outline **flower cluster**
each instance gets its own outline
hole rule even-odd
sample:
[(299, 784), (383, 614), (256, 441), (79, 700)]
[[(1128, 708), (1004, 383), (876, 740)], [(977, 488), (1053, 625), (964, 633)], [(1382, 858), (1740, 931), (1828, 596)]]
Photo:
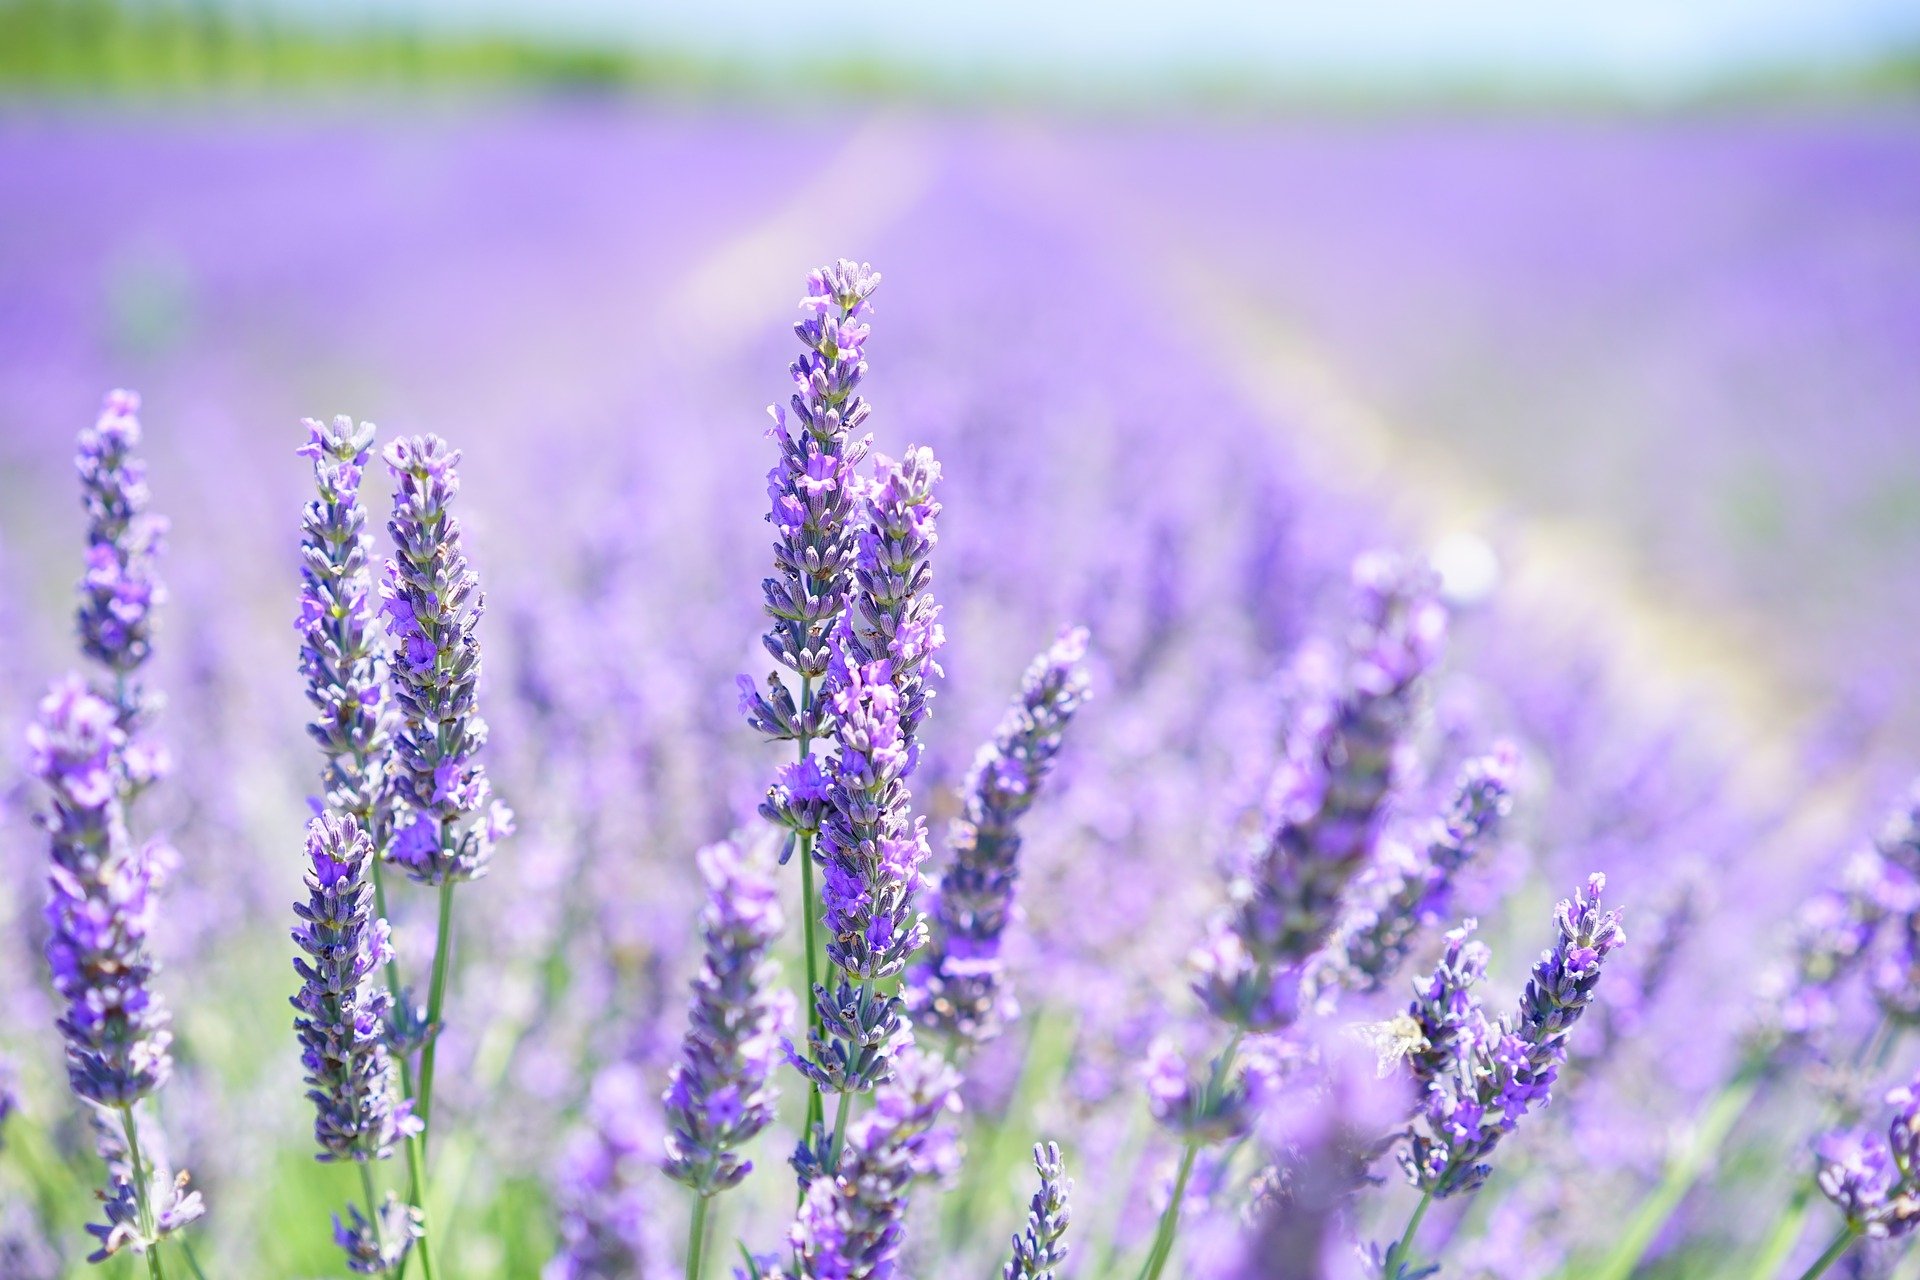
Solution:
[[(141, 728), (155, 706), (154, 695), (139, 681), (139, 673), (152, 654), (153, 613), (166, 597), (154, 567), (168, 528), (166, 518), (147, 512), (149, 496), (145, 465), (133, 452), (140, 445), (139, 395), (118, 389), (109, 393), (95, 425), (81, 432), (76, 462), (88, 524), (86, 563), (77, 618), (82, 651), (106, 667), (112, 678), (106, 696), (115, 708), (118, 723), (131, 748), (139, 748)], [(141, 782), (164, 771), (164, 763), (150, 750), (133, 749), (128, 758), (131, 779)]]
[(557, 1190), (560, 1248), (542, 1273), (542, 1280), (659, 1280), (667, 1273), (653, 1209), (657, 1201), (655, 1153), (660, 1149), (657, 1127), (645, 1081), (639, 1071), (623, 1064), (600, 1072), (594, 1080), (587, 1107), (589, 1124), (564, 1154)]
[(1270, 1032), (1289, 1025), (1299, 1015), (1305, 968), (1335, 931), (1349, 886), (1374, 855), (1389, 798), (1401, 773), (1420, 680), (1438, 659), (1447, 624), (1429, 571), (1379, 554), (1369, 554), (1354, 565), (1354, 621), (1330, 687), (1319, 696), (1303, 696), (1275, 779), (1274, 822), (1251, 864), (1231, 885), (1231, 905), (1196, 956), (1196, 992), (1209, 1011), (1230, 1024), (1254, 1032)]
[(932, 553), (937, 541), (937, 518), (942, 506), (932, 495), (942, 470), (930, 449), (910, 447), (899, 462), (880, 455), (875, 458), (875, 476), (866, 489), (862, 526), (857, 532), (853, 598), (839, 620), (830, 653), (829, 681), (834, 687), (847, 681), (849, 667), (883, 663), (898, 696), (900, 730), (906, 753), (906, 773), (911, 774), (918, 764), (917, 731), (927, 716), (932, 695), (926, 679), (942, 674), (935, 657), (945, 643), (939, 606), (931, 595)]
[(1601, 910), (1605, 877), (1595, 874), (1571, 900), (1562, 901), (1555, 910), (1558, 939), (1535, 965), (1516, 1013), (1492, 1024), (1476, 1009), (1462, 1011), (1460, 1000), (1471, 1000), (1470, 983), (1484, 959), (1466, 962), (1463, 948), (1451, 948), (1443, 965), (1460, 967), (1469, 984), (1438, 976), (1417, 998), (1409, 1015), (1453, 1041), (1453, 1061), (1442, 1071), (1429, 1077), (1439, 1050), (1429, 1041), (1414, 1066), (1427, 1090), (1401, 1156), (1410, 1181), (1439, 1199), (1476, 1190), (1492, 1171), (1487, 1159), (1501, 1138), (1528, 1112), (1546, 1103), (1566, 1054), (1566, 1036), (1591, 1003), (1606, 956), (1626, 940), (1616, 911)]
[(958, 1107), (954, 1070), (935, 1056), (922, 1053), (907, 1042), (897, 1050), (891, 1079), (874, 1093), (874, 1108), (851, 1127), (836, 1172), (813, 1179), (789, 1233), (794, 1262), (790, 1280), (886, 1280), (895, 1275), (903, 1238), (909, 1191), (915, 1182), (951, 1173), (955, 1153), (953, 1133), (944, 1122)]
[(1447, 813), (1433, 820), (1430, 831), (1417, 843), (1384, 841), (1378, 860), (1356, 881), (1354, 897), (1329, 943), (1313, 965), (1308, 982), (1330, 998), (1338, 988), (1364, 994), (1382, 989), (1404, 963), (1419, 929), (1446, 919), (1451, 914), (1454, 879), (1484, 846), (1498, 839), (1499, 824), (1511, 807), (1511, 790), (1518, 754), (1509, 746), (1466, 764)]
[(120, 754), (126, 741), (112, 706), (90, 693), (76, 676), (55, 685), (40, 705), (39, 719), (29, 730), (30, 769), (49, 790), (51, 805), (43, 820), (51, 840), (47, 952), (55, 987), (67, 1006), (59, 1024), (66, 1039), (70, 1083), (77, 1096), (103, 1107), (126, 1108), (164, 1085), (172, 1069), (169, 1010), (151, 985), (156, 966), (149, 942), (155, 911), (155, 892), (172, 856), (158, 843), (135, 848), (125, 827)]
[[(869, 333), (870, 298), (881, 278), (866, 265), (843, 260), (810, 273), (803, 308), (809, 313), (794, 329), (806, 349), (789, 367), (794, 387), (789, 408), (769, 407), (774, 423), (768, 434), (780, 446), (780, 460), (769, 473), (770, 521), (776, 530), (775, 575), (764, 582), (765, 607), (773, 622), (763, 641), (775, 660), (812, 685), (825, 680), (832, 659), (828, 636), (845, 613), (859, 534), (852, 521), (863, 490), (856, 470), (869, 449), (867, 438), (854, 436), (871, 410), (857, 389), (867, 370), (862, 350)], [(826, 704), (806, 697), (800, 705), (777, 677), (769, 676), (764, 695), (742, 675), (742, 706), (752, 726), (773, 740), (808, 739), (825, 733)]]
[(460, 523), (449, 508), (458, 491), (459, 454), (435, 435), (394, 440), (383, 455), (397, 485), (389, 528), (396, 554), (388, 562), (381, 600), (395, 644), (392, 676), (402, 723), (394, 736), (392, 782), (395, 795), (412, 809), (412, 821), (403, 825), (397, 817), (391, 857), (421, 884), (434, 885), (483, 876), (494, 845), (512, 831), (512, 812), (492, 798), (491, 786), (478, 756), (487, 739), (487, 726), (474, 705), (481, 664), (476, 628), (485, 603), (462, 548)]
[(1074, 1184), (1065, 1175), (1058, 1144), (1048, 1143), (1034, 1146), (1033, 1158), (1040, 1185), (1030, 1202), (1027, 1225), (1023, 1233), (1013, 1238), (1011, 1258), (1003, 1270), (1002, 1280), (1052, 1280), (1070, 1252), (1065, 1236), (1070, 1224), (1069, 1198)]
[(1001, 940), (1013, 913), (1021, 844), (1020, 819), (1034, 804), (1060, 750), (1066, 728), (1088, 694), (1085, 629), (1075, 628), (1065, 631), (1029, 665), (1020, 693), (974, 761), (966, 789), (963, 811), (953, 822), (948, 841), (951, 859), (931, 903), (932, 928), (928, 955), (911, 973), (906, 999), (917, 1028), (941, 1033), (956, 1045), (976, 1045), (993, 1037), (1018, 1008), (1003, 982)]
[(387, 922), (375, 915), (371, 870), (375, 855), (371, 840), (352, 817), (325, 814), (312, 820), (307, 830), (307, 900), (294, 908), (300, 922), (292, 936), (304, 955), (293, 962), (303, 987), (292, 999), (308, 1092), (316, 1110), (314, 1133), (320, 1161), (369, 1161), (389, 1158), (398, 1142), (419, 1127), (408, 1104), (396, 1101), (393, 1064), (383, 1034), (390, 998), (372, 976), (392, 956)]
[(383, 677), (374, 625), (372, 548), (358, 491), (374, 438), (374, 427), (342, 415), (327, 423), (306, 419), (309, 441), (297, 453), (311, 460), (317, 493), (302, 515), (301, 580), (297, 629), (301, 637), (299, 666), (315, 716), (307, 728), (327, 758), (323, 797), (327, 806), (352, 816), (379, 848), (384, 846), (382, 793), (389, 729), (382, 716)]
[(668, 1122), (665, 1169), (669, 1175), (705, 1197), (737, 1184), (754, 1166), (738, 1152), (772, 1120), (776, 1093), (769, 1079), (792, 1008), (788, 993), (774, 989), (779, 967), (768, 955), (784, 924), (776, 888), (765, 870), (729, 842), (703, 848), (698, 858), (710, 894), (702, 920), (705, 962), (694, 980), (688, 1032), (664, 1097)]
[(1818, 1144), (1819, 1169), (1816, 1182), (1823, 1194), (1839, 1208), (1852, 1232), (1874, 1238), (1907, 1236), (1920, 1222), (1920, 1086), (1920, 1082), (1892, 1090), (1886, 1100), (1896, 1111), (1884, 1138), (1878, 1133), (1850, 1129), (1829, 1134)]

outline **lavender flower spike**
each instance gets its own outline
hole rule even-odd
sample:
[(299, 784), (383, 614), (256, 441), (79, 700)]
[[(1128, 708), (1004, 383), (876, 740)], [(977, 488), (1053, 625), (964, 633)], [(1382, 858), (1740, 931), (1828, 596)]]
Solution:
[(78, 1097), (102, 1107), (125, 1109), (165, 1085), (171, 1071), (169, 1013), (150, 983), (156, 968), (149, 947), (157, 884), (170, 854), (159, 846), (133, 849), (125, 825), (120, 796), (120, 754), (125, 742), (113, 706), (88, 692), (77, 676), (56, 684), (41, 704), (39, 721), (28, 729), (31, 771), (49, 788), (52, 804), (43, 821), (52, 841), (47, 952), (56, 989), (68, 1004), (59, 1026), (66, 1038), (70, 1084)]
[(1411, 1182), (1438, 1199), (1473, 1191), (1483, 1184), (1492, 1169), (1487, 1160), (1498, 1143), (1528, 1111), (1547, 1103), (1566, 1053), (1566, 1036), (1591, 1002), (1605, 956), (1625, 941), (1617, 911), (1601, 911), (1604, 877), (1596, 873), (1572, 900), (1560, 902), (1555, 914), (1560, 937), (1535, 966), (1516, 1014), (1494, 1026), (1482, 1019), (1460, 1031), (1460, 1050), (1450, 1074), (1430, 1084), (1422, 1110), (1410, 1132), (1402, 1161)]
[(737, 1184), (754, 1166), (738, 1152), (771, 1121), (776, 1094), (769, 1079), (792, 1008), (790, 995), (774, 988), (779, 966), (768, 955), (784, 924), (776, 888), (768, 872), (731, 843), (721, 842), (703, 849), (697, 857), (710, 893), (702, 924), (706, 948), (704, 965), (694, 980), (688, 1032), (664, 1097), (668, 1121), (665, 1170), (704, 1198)]
[[(134, 848), (126, 830), (122, 805), (125, 738), (112, 705), (88, 692), (78, 676), (69, 676), (50, 691), (28, 736), (31, 770), (50, 790), (52, 805), (43, 820), (51, 845), (46, 951), (56, 991), (67, 1004), (58, 1025), (66, 1041), (69, 1082), (76, 1096), (95, 1107), (107, 1130), (106, 1112), (118, 1111), (118, 1124), (130, 1135), (139, 1127), (138, 1103), (166, 1084), (172, 1069), (169, 1011), (150, 985), (157, 969), (149, 944), (159, 884), (172, 861), (172, 852), (156, 842)], [(87, 1228), (101, 1241), (91, 1260), (99, 1261), (125, 1247), (141, 1253), (203, 1213), (200, 1196), (163, 1177), (150, 1156), (122, 1158), (104, 1200), (105, 1224)]]
[(1275, 779), (1274, 822), (1261, 848), (1231, 887), (1231, 905), (1196, 955), (1196, 994), (1210, 1011), (1228, 1024), (1256, 1034), (1280, 1030), (1298, 1018), (1307, 962), (1325, 945), (1337, 926), (1349, 885), (1374, 854), (1388, 798), (1396, 785), (1414, 715), (1419, 682), (1438, 660), (1447, 624), (1430, 572), (1379, 553), (1361, 557), (1354, 566), (1355, 621), (1325, 695), (1304, 700)]
[(1027, 1226), (1023, 1234), (1013, 1237), (1012, 1257), (1003, 1270), (1003, 1280), (1052, 1280), (1070, 1250), (1064, 1238), (1070, 1222), (1069, 1201), (1073, 1183), (1065, 1177), (1058, 1144), (1050, 1143), (1034, 1147), (1034, 1162), (1041, 1186), (1030, 1202)]
[(391, 857), (421, 884), (434, 885), (483, 876), (495, 842), (512, 832), (512, 812), (496, 801), (478, 756), (487, 739), (487, 726), (474, 707), (481, 662), (476, 629), (485, 603), (462, 549), (460, 523), (448, 508), (458, 492), (457, 466), (461, 456), (435, 435), (398, 439), (383, 454), (397, 484), (389, 527), (397, 554), (388, 563), (382, 603), (396, 647), (392, 673), (402, 721), (394, 741), (393, 790), (414, 812), (414, 821), (396, 831)]
[(327, 757), (323, 799), (329, 807), (352, 816), (378, 849), (385, 845), (384, 765), (390, 731), (381, 714), (383, 683), (373, 625), (372, 550), (358, 491), (374, 438), (374, 426), (340, 415), (327, 424), (305, 419), (310, 439), (297, 453), (312, 460), (317, 495), (304, 510), (298, 629), (301, 635), (300, 670), (316, 715), (307, 728)]
[(1841, 1210), (1851, 1235), (1883, 1239), (1903, 1237), (1920, 1225), (1920, 1082), (1890, 1091), (1886, 1101), (1897, 1109), (1884, 1138), (1871, 1132), (1843, 1131), (1827, 1135), (1817, 1147), (1820, 1160), (1817, 1183), (1823, 1194)]
[[(775, 529), (775, 574), (763, 583), (766, 609), (773, 622), (763, 641), (776, 661), (806, 681), (817, 684), (827, 677), (831, 656), (827, 637), (845, 610), (856, 551), (855, 506), (861, 491), (855, 470), (869, 448), (868, 438), (855, 436), (871, 409), (857, 389), (867, 370), (863, 355), (871, 296), (881, 279), (870, 267), (844, 260), (810, 273), (803, 308), (810, 313), (794, 330), (807, 350), (789, 367), (794, 389), (789, 408), (770, 406), (774, 425), (767, 434), (780, 446), (780, 460), (767, 476), (771, 507), (768, 519)], [(775, 741), (824, 735), (828, 710), (822, 699), (803, 699), (804, 706), (771, 674), (762, 695), (749, 677), (741, 676), (742, 706), (752, 726)]]
[(850, 1128), (838, 1173), (813, 1179), (789, 1235), (795, 1264), (791, 1280), (888, 1280), (896, 1274), (910, 1191), (916, 1181), (949, 1173), (954, 1153), (952, 1134), (941, 1123), (948, 1113), (958, 1110), (956, 1074), (938, 1058), (918, 1051), (909, 1043), (899, 1048), (891, 1080), (876, 1092), (874, 1109)]
[(168, 526), (166, 519), (149, 513), (145, 464), (133, 452), (140, 444), (139, 396), (121, 389), (108, 394), (95, 425), (81, 432), (75, 461), (88, 523), (86, 563), (77, 618), (82, 651), (106, 667), (111, 676), (101, 694), (112, 704), (124, 738), (125, 786), (133, 792), (167, 772), (164, 752), (143, 742), (142, 731), (158, 705), (158, 698), (138, 678), (151, 653), (154, 610), (165, 601), (165, 590), (154, 569)]
[(560, 1242), (555, 1255), (542, 1270), (541, 1280), (664, 1280), (664, 1250), (652, 1211), (658, 1197), (654, 1163), (658, 1149), (657, 1119), (642, 1074), (629, 1063), (615, 1063), (595, 1076), (587, 1104), (587, 1127), (570, 1143), (562, 1159), (556, 1193)]
[(312, 820), (307, 831), (307, 901), (294, 906), (300, 922), (292, 934), (304, 955), (293, 963), (304, 985), (292, 1001), (310, 1098), (316, 1106), (315, 1133), (319, 1160), (365, 1162), (390, 1158), (396, 1144), (419, 1127), (407, 1103), (396, 1102), (393, 1066), (383, 1034), (390, 996), (372, 977), (392, 954), (387, 922), (375, 915), (371, 871), (375, 854), (370, 839), (353, 818), (326, 814)]
[(923, 820), (908, 818), (908, 794), (903, 780), (909, 758), (900, 720), (900, 698), (883, 660), (864, 667), (849, 663), (845, 681), (834, 693), (836, 755), (819, 843), (813, 855), (825, 869), (822, 897), (827, 957), (846, 975), (831, 992), (824, 984), (815, 989), (815, 1007), (822, 1026), (811, 1035), (812, 1060), (794, 1058), (795, 1064), (824, 1090), (839, 1092), (866, 1091), (886, 1077), (890, 1043), (902, 1025), (902, 1000), (875, 992), (876, 982), (900, 973), (925, 940), (928, 927), (914, 903), (924, 880), (921, 868), (928, 856)]
[(937, 540), (936, 523), (942, 505), (931, 496), (942, 472), (930, 449), (910, 447), (900, 462), (881, 456), (875, 459), (876, 476), (866, 493), (864, 526), (858, 531), (854, 601), (841, 620), (842, 634), (830, 653), (838, 660), (829, 677), (836, 683), (845, 680), (845, 663), (871, 664), (884, 661), (900, 701), (900, 725), (908, 756), (906, 771), (911, 775), (918, 761), (917, 733), (929, 710), (928, 676), (942, 674), (934, 656), (945, 643), (939, 607), (931, 595), (931, 554)]
[(906, 1000), (917, 1027), (940, 1032), (957, 1046), (977, 1045), (993, 1037), (1018, 1008), (1004, 986), (1000, 953), (1003, 934), (1013, 914), (1021, 843), (1018, 822), (1035, 801), (1061, 746), (1067, 726), (1089, 693), (1089, 679), (1084, 663), (1088, 636), (1084, 628), (1065, 630), (1028, 668), (1018, 697), (1003, 717), (993, 737), (975, 757), (961, 815), (954, 820), (949, 838), (952, 860), (931, 903), (933, 923), (928, 957), (911, 971)]
[(1388, 844), (1376, 865), (1356, 886), (1355, 898), (1313, 970), (1311, 981), (1325, 1004), (1340, 988), (1364, 994), (1379, 990), (1404, 962), (1420, 927), (1449, 916), (1454, 878), (1484, 845), (1497, 839), (1500, 823), (1511, 807), (1511, 788), (1518, 757), (1510, 745), (1466, 764), (1446, 815), (1435, 819), (1419, 846)]

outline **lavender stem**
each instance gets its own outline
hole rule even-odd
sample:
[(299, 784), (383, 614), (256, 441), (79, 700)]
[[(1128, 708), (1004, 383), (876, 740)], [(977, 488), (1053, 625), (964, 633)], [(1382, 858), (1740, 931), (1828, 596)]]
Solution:
[(452, 889), (455, 882), (450, 877), (439, 885), (439, 905), (434, 955), (426, 1015), (429, 1037), (422, 1051), (418, 1098), (418, 1111), (422, 1125), (420, 1140), (423, 1158), (430, 1135), (432, 1099), (438, 1035), (444, 1000), (449, 957), (452, 943)]
[(702, 1280), (706, 1230), (711, 1197), (703, 1194), (696, 1197), (689, 1228), (686, 1269), (686, 1280)]
[[(1184, 1145), (1183, 1154), (1169, 1202), (1159, 1222), (1153, 1244), (1141, 1273), (1141, 1280), (1157, 1280), (1170, 1257), (1178, 1226), (1184, 1193), (1201, 1145), (1197, 1139), (1191, 1138)], [(1219, 1094), (1232, 1069), (1245, 1033), (1244, 1028), (1236, 1028), (1225, 1048), (1215, 1060), (1208, 1086), (1197, 1105), (1204, 1112)]]
[[(818, 981), (818, 949), (816, 939), (816, 917), (819, 911), (812, 852), (815, 840), (812, 832), (800, 834), (796, 855), (801, 862), (803, 893), (802, 912), (806, 986), (800, 1002), (807, 1011), (809, 1038), (820, 1029), (820, 1016), (814, 994)], [(803, 763), (809, 758), (812, 738), (810, 731), (814, 694), (812, 676), (803, 672), (801, 676), (797, 744), (797, 760)], [(824, 1120), (824, 1105), (819, 1081), (810, 1079), (807, 1118), (808, 1130)]]
[(375, 1242), (384, 1255), (385, 1249), (379, 1203), (374, 1186), (369, 1162), (362, 1160), (357, 1162), (367, 1205), (367, 1210)]
[(154, 1224), (149, 1196), (151, 1179), (140, 1150), (137, 1129), (131, 1104), (119, 1108), (127, 1146), (130, 1175), (134, 1186), (140, 1226), (144, 1238), (151, 1242), (146, 1251), (148, 1270), (151, 1280), (164, 1280), (164, 1269), (154, 1232)]
[(1406, 1228), (1397, 1243), (1389, 1249), (1383, 1261), (1382, 1272), (1383, 1280), (1394, 1280), (1400, 1267), (1411, 1255), (1413, 1243), (1419, 1228), (1433, 1200), (1433, 1194), (1430, 1190), (1423, 1193), (1410, 1218)]
[(1822, 1255), (1805, 1271), (1801, 1275), (1800, 1280), (1816, 1280), (1846, 1253), (1858, 1236), (1858, 1230), (1850, 1224), (1844, 1226)]

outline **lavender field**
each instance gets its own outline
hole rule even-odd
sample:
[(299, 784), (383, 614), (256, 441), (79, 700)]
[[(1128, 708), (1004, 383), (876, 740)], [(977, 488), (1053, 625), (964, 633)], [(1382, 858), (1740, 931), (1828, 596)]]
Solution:
[(1909, 672), (1920, 554), (1920, 121), (1896, 110), (1628, 118), (1366, 118), (1156, 123), (472, 101), (399, 114), (341, 107), (0, 110), (0, 1277), (775, 1277), (1461, 1277), (1474, 1280), (1920, 1275), (1903, 1237), (1920, 1221), (1920, 951), (1920, 684)]

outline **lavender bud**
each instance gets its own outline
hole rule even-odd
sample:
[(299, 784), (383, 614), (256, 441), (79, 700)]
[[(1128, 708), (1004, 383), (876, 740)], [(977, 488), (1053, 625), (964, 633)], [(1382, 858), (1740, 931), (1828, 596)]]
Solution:
[(384, 1033), (390, 997), (372, 975), (392, 957), (387, 922), (374, 914), (374, 892), (370, 877), (374, 855), (372, 843), (353, 818), (326, 814), (314, 819), (307, 829), (307, 901), (293, 908), (301, 922), (291, 935), (306, 956), (293, 961), (303, 986), (292, 1002), (309, 1096), (316, 1108), (315, 1133), (319, 1161), (364, 1161), (389, 1158), (396, 1143), (419, 1129), (408, 1103), (396, 1102), (393, 1065)]
[(775, 886), (766, 870), (724, 841), (701, 850), (698, 859), (710, 893), (702, 924), (706, 947), (703, 967), (694, 980), (688, 1032), (664, 1097), (668, 1122), (665, 1169), (669, 1176), (707, 1197), (738, 1183), (753, 1167), (737, 1153), (771, 1121), (776, 1092), (768, 1081), (792, 1007), (788, 993), (775, 989), (779, 966), (768, 955), (784, 924)]
[(1407, 1060), (1423, 1094), (1452, 1069), (1476, 1028), (1485, 1023), (1474, 988), (1484, 977), (1490, 956), (1486, 945), (1472, 938), (1478, 922), (1470, 918), (1446, 935), (1446, 948), (1431, 977), (1423, 984), (1415, 984), (1415, 996), (1405, 1015), (1409, 1025)]
[(460, 524), (448, 508), (458, 492), (458, 453), (435, 435), (398, 439), (383, 454), (397, 485), (389, 528), (397, 554), (388, 561), (382, 604), (395, 645), (392, 676), (402, 722), (394, 738), (393, 790), (413, 811), (412, 822), (398, 821), (390, 856), (423, 885), (482, 876), (496, 842), (512, 833), (512, 812), (493, 799), (489, 780), (477, 757), (487, 738), (487, 724), (474, 709), (481, 662), (476, 628), (485, 603), (462, 549)]
[(1003, 1280), (1052, 1280), (1070, 1251), (1065, 1238), (1070, 1223), (1069, 1200), (1073, 1183), (1065, 1177), (1058, 1144), (1035, 1145), (1033, 1153), (1040, 1186), (1030, 1203), (1026, 1230), (1012, 1240), (1012, 1258), (1003, 1269)]
[(307, 729), (325, 754), (324, 797), (327, 805), (352, 816), (379, 848), (385, 845), (384, 764), (391, 732), (382, 715), (383, 682), (374, 627), (372, 545), (358, 491), (374, 438), (374, 426), (340, 415), (327, 424), (305, 419), (310, 441), (296, 453), (311, 460), (317, 494), (302, 513), (301, 584), (296, 628), (301, 635), (300, 668), (315, 715)]
[(910, 973), (906, 999), (918, 1027), (937, 1031), (957, 1045), (972, 1046), (993, 1038), (1018, 1009), (1004, 985), (1000, 944), (1013, 913), (1021, 844), (1019, 821), (1036, 800), (1062, 744), (1066, 728), (1088, 695), (1089, 680), (1084, 663), (1088, 636), (1084, 627), (1065, 630), (1028, 668), (1019, 695), (973, 763), (961, 815), (954, 820), (949, 837), (952, 859), (932, 900), (932, 930), (928, 957)]

